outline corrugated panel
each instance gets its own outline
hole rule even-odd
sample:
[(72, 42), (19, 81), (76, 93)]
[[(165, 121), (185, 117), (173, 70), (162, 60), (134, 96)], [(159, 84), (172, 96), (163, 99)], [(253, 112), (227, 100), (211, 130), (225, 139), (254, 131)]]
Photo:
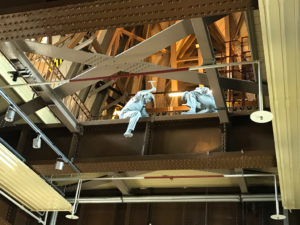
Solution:
[(300, 140), (299, 136), (300, 120), (300, 65), (299, 61), (300, 57), (300, 27), (299, 25), (300, 17), (299, 13), (300, 9), (300, 4), (299, 0), (259, 0), (260, 17), (261, 21), (267, 75), (269, 92), (271, 109), (274, 115), (273, 126), (276, 152), (283, 206), (288, 209), (300, 209), (300, 181), (299, 177), (300, 171)]
[(4, 144), (0, 143), (0, 187), (7, 193), (17, 200), (22, 204), (28, 208), (33, 211), (70, 211), (72, 208), (71, 204), (49, 185), (39, 176), (10, 151)]

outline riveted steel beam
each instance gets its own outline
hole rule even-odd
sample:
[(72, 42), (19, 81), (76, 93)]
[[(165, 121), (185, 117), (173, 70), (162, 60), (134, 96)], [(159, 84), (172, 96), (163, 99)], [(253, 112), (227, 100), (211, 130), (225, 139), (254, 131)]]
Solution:
[[(191, 23), (192, 23), (197, 40), (199, 44), (199, 46), (203, 59), (203, 64), (214, 64), (215, 62), (215, 57), (213, 51), (212, 45), (207, 25), (203, 20), (202, 18), (198, 18), (196, 19), (191, 19)], [(218, 112), (220, 120), (220, 123), (228, 123), (229, 121), (227, 110), (227, 107), (224, 98), (224, 94), (219, 81), (219, 73), (217, 69), (207, 69), (206, 72), (210, 88), (212, 89), (217, 108), (218, 108)]]
[[(41, 89), (45, 95), (41, 95), (41, 98), (46, 102), (53, 102), (54, 104), (52, 109), (54, 113), (68, 129), (72, 132), (79, 132), (80, 128), (76, 119), (66, 107), (61, 100), (49, 86), (42, 86)], [(28, 58), (18, 46), (15, 42), (1, 42), (0, 47), (1, 51), (10, 59), (17, 58), (24, 66), (30, 70), (34, 77), (37, 81), (41, 82), (45, 81), (41, 74), (39, 72), (32, 64)], [(44, 104), (39, 104), (40, 107)], [(26, 108), (24, 104), (23, 108)], [(32, 102), (37, 102), (33, 100)], [(37, 105), (36, 109), (39, 107)]]
[(46, 3), (43, 9), (0, 15), (0, 41), (7, 40), (57, 35), (87, 31), (95, 31), (101, 29), (106, 29), (112, 27), (118, 27), (133, 26), (158, 22), (208, 16), (224, 14), (258, 8), (256, 0), (177, 0), (145, 0), (141, 1), (135, 0), (104, 0), (92, 1), (55, 7), (48, 8)]
[[(142, 118), (137, 125), (133, 136), (130, 140), (123, 137), (123, 133), (128, 125), (128, 120), (91, 121), (82, 123), (85, 131), (78, 141), (76, 157), (73, 164), (83, 166), (83, 172), (108, 172), (162, 169), (222, 169), (271, 167), (275, 165), (274, 144), (271, 124), (260, 124), (252, 123), (248, 116), (235, 116), (231, 117), (232, 126), (227, 139), (227, 146), (228, 152), (218, 154), (222, 147), (222, 134), (216, 113), (208, 114), (168, 116), (162, 116), (150, 118)], [(52, 174), (54, 170), (53, 164), (57, 157), (43, 145), (41, 151), (36, 151), (31, 148), (35, 133), (29, 133), (24, 147), (28, 156), (27, 160), (44, 174)], [(64, 153), (68, 154), (72, 140), (72, 136), (65, 127), (57, 127), (55, 128), (45, 128), (44, 131), (51, 139)], [(0, 129), (0, 135), (9, 143), (15, 143), (14, 133), (18, 133), (19, 126), (8, 128)], [(145, 139), (147, 123), (151, 123), (151, 136), (149, 140)], [(143, 148), (146, 142), (152, 146), (145, 156)], [(62, 173), (73, 172), (67, 165)], [(264, 149), (264, 152), (256, 151)]]
[[(223, 169), (246, 168), (269, 168), (277, 166), (275, 156), (273, 153), (266, 151), (251, 151), (243, 154), (239, 152), (230, 152), (224, 153), (216, 152), (209, 155), (203, 154), (191, 154), (169, 155), (158, 155), (136, 156), (117, 157), (105, 158), (82, 159), (74, 164), (84, 173), (108, 172), (113, 171), (122, 171), (165, 170), (192, 169), (202, 170), (205, 169)], [(40, 173), (45, 174), (58, 174), (53, 165), (54, 162), (43, 162), (32, 162), (31, 166)], [(65, 173), (72, 172), (72, 170), (66, 167)]]

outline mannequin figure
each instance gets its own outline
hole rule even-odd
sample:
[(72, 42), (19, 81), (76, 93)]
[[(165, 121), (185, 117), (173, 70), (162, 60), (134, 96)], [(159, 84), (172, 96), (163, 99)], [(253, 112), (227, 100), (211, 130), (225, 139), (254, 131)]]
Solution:
[(184, 100), (188, 103), (185, 104), (190, 108), (190, 110), (186, 112), (182, 112), (181, 114), (187, 114), (206, 113), (217, 112), (217, 108), (215, 103), (214, 98), (209, 88), (205, 87), (197, 87), (195, 90), (191, 91), (186, 91), (182, 97), (182, 100)]
[(151, 89), (139, 91), (135, 96), (131, 98), (121, 111), (120, 113), (120, 117), (118, 118), (123, 119), (130, 118), (128, 126), (126, 132), (124, 133), (124, 137), (129, 138), (133, 137), (132, 131), (134, 131), (136, 124), (138, 121), (140, 117), (149, 117), (148, 113), (146, 111), (146, 104), (152, 101), (154, 101), (154, 95), (150, 92), (155, 92), (157, 88), (155, 88), (152, 83), (156, 81), (148, 81), (150, 82), (152, 87)]

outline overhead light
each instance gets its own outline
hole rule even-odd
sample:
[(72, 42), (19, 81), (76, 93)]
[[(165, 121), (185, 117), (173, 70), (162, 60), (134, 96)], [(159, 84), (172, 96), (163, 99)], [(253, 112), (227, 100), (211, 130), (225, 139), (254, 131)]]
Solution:
[(199, 44), (195, 44), (195, 47), (198, 48), (199, 48)]
[(64, 160), (62, 158), (58, 158), (56, 162), (55, 169), (58, 170), (63, 170), (64, 164)]
[(72, 205), (57, 192), (56, 190), (24, 163), (25, 159), (21, 156), (10, 146), (0, 137), (0, 185), (2, 190), (21, 204), (32, 211), (37, 211), (41, 212), (46, 211), (68, 211), (72, 210)]
[(264, 110), (263, 107), (263, 94), (262, 85), (261, 74), (260, 63), (258, 63), (258, 98), (259, 110), (252, 113), (251, 112), (250, 119), (253, 121), (257, 123), (266, 123), (272, 121), (273, 117), (273, 114), (269, 111)]
[(15, 113), (16, 113), (13, 107), (10, 105), (7, 110), (5, 116), (5, 121), (9, 122), (13, 122), (15, 117)]
[(76, 215), (75, 215), (70, 214), (65, 216), (67, 219), (76, 220), (80, 218)]
[(175, 92), (173, 93), (169, 93), (169, 97), (174, 97), (183, 96), (184, 94), (184, 92)]
[(70, 214), (65, 216), (67, 218), (72, 220), (76, 220), (80, 218), (76, 215), (75, 214), (77, 210), (79, 202), (79, 199), (81, 191), (82, 184), (82, 180), (79, 180), (78, 183), (75, 196), (74, 202), (71, 213)]
[(35, 149), (40, 149), (41, 147), (41, 136), (39, 133), (36, 138), (33, 139), (32, 147)]

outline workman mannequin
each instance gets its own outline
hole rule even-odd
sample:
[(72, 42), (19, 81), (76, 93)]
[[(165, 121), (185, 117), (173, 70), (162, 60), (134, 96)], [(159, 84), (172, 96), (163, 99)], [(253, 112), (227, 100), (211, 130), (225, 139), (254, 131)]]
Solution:
[(194, 114), (198, 113), (200, 114), (202, 113), (217, 112), (217, 108), (211, 91), (206, 87), (197, 87), (195, 90), (191, 91), (186, 91), (182, 97), (182, 100), (184, 100), (188, 103), (185, 104), (190, 108), (190, 110), (186, 112), (182, 112), (181, 114)]
[(129, 138), (133, 137), (132, 131), (134, 131), (136, 124), (138, 121), (140, 117), (149, 117), (148, 113), (146, 111), (146, 104), (152, 101), (154, 101), (154, 95), (150, 92), (154, 92), (157, 90), (156, 89), (153, 85), (153, 81), (150, 81), (152, 87), (151, 89), (139, 91), (133, 98), (131, 98), (121, 111), (120, 114), (119, 118), (122, 119), (130, 118), (128, 126), (126, 132), (124, 133), (124, 137)]

